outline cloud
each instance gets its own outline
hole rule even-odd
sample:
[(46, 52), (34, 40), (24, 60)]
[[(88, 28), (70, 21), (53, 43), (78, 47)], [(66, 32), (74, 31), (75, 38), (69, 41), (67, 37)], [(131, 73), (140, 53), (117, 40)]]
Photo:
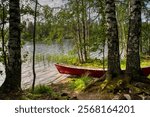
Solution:
[(66, 3), (66, 0), (39, 0), (39, 3), (43, 5), (49, 5), (51, 7), (58, 7)]

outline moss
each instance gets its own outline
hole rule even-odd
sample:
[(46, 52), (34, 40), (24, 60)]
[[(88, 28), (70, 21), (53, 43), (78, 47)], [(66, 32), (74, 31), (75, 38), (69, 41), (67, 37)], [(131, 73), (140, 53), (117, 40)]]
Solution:
[(125, 92), (129, 91), (127, 85), (127, 83), (128, 85), (130, 80), (127, 80), (129, 79), (124, 77), (126, 76), (119, 76), (114, 78), (106, 77), (105, 81), (100, 83), (100, 88), (99, 92), (103, 92), (107, 93), (105, 92), (110, 93), (115, 93), (113, 94), (118, 93)]
[(105, 88), (108, 84), (110, 80), (106, 79), (105, 80), (104, 82), (100, 84), (100, 90), (104, 90)]
[(128, 84), (127, 87), (131, 90), (129, 91), (135, 94), (137, 94), (142, 92), (144, 91), (140, 88), (133, 86), (135, 85)]

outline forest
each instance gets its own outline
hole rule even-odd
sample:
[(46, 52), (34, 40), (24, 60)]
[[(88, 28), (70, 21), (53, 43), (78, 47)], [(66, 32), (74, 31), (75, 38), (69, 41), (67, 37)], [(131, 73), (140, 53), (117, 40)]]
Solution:
[[(0, 99), (5, 99), (34, 100), (38, 99), (53, 100), (80, 100), (84, 99), (115, 100), (150, 100), (150, 0), (47, 0), (47, 3), (43, 0), (1, 0), (0, 3), (0, 83)], [(65, 68), (66, 66), (70, 66), (70, 68)]]

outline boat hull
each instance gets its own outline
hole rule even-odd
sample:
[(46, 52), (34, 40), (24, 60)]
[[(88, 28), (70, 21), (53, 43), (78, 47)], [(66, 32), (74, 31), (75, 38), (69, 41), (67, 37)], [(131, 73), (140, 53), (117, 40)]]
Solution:
[[(80, 76), (85, 75), (93, 77), (101, 77), (105, 74), (106, 70), (100, 69), (90, 69), (79, 67), (66, 66), (66, 65), (55, 64), (56, 67), (59, 72), (59, 73), (63, 74), (67, 74)], [(150, 67), (144, 67), (146, 68), (142, 68), (143, 75), (148, 76), (150, 73)]]
[(144, 67), (143, 69), (142, 67), (142, 71), (143, 75), (147, 77), (150, 73), (150, 67)]
[(94, 77), (100, 77), (104, 75), (106, 71), (101, 69), (87, 69), (79, 68), (68, 66), (63, 65), (55, 64), (56, 67), (60, 73), (65, 74), (75, 75), (79, 76), (86, 75)]

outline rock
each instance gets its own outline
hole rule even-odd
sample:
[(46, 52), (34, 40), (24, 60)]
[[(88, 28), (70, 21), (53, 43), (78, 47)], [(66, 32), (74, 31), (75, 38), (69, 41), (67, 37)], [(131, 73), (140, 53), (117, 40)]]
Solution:
[(115, 95), (112, 100), (119, 100), (119, 95)]
[(146, 100), (150, 100), (150, 96), (146, 96), (145, 99)]
[(131, 100), (131, 96), (129, 94), (125, 94), (123, 95), (127, 100)]
[(145, 100), (145, 96), (141, 94), (142, 95), (138, 95), (140, 96), (142, 100)]
[[(143, 100), (143, 97), (142, 97), (137, 94), (117, 94), (119, 95), (115, 95), (113, 99), (114, 100)], [(150, 95), (149, 97), (146, 98), (149, 99), (150, 99)]]

